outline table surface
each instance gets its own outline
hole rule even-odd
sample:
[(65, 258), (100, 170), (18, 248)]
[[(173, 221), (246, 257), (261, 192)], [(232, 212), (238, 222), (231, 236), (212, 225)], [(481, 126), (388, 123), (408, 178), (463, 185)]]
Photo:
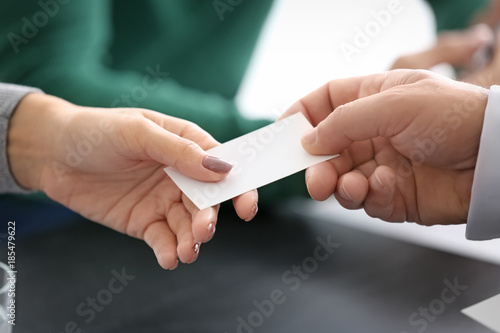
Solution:
[[(176, 271), (163, 271), (157, 265), (150, 249), (142, 242), (87, 221), (17, 241), (18, 282), (17, 287), (17, 323), (14, 332), (65, 332), (66, 324), (73, 331), (71, 321), (84, 332), (292, 332), (415, 332), (425, 326), (425, 332), (491, 332), (460, 313), (461, 309), (500, 293), (500, 267), (317, 220), (263, 210), (254, 222), (244, 224), (227, 207), (223, 207), (216, 236), (210, 243), (203, 245), (200, 257), (194, 264), (180, 266)], [(450, 305), (437, 301), (446, 287), (444, 280), (455, 281), (468, 287)], [(317, 255), (326, 260), (320, 262), (313, 258), (319, 243), (318, 238), (340, 244), (329, 257), (322, 249)], [(410, 323), (409, 318), (413, 313), (430, 306), (439, 314), (429, 320)], [(119, 284), (112, 283), (114, 294), (109, 291), (114, 270), (122, 272), (134, 277), (119, 293)], [(107, 304), (95, 311), (86, 305), (87, 299), (97, 297)], [(238, 317), (259, 327), (238, 328)], [(304, 266), (300, 274), (292, 271), (293, 265)], [(259, 315), (255, 302), (265, 305)], [(278, 305), (269, 306), (273, 295)], [(276, 298), (276, 289), (284, 293)], [(78, 306), (85, 314), (77, 314)]]

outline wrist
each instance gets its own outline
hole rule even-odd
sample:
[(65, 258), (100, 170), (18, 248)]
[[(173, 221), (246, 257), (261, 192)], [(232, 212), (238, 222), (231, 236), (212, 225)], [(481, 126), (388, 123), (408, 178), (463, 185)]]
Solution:
[(56, 137), (61, 129), (61, 122), (64, 118), (61, 105), (67, 102), (51, 96), (35, 93), (30, 93), (23, 98), (16, 108), (10, 120), (7, 137), (7, 156), (12, 174), (16, 181), (23, 187), (27, 189), (39, 190), (43, 189), (42, 179), (44, 173), (50, 170), (50, 164), (53, 157), (53, 150), (57, 141)]

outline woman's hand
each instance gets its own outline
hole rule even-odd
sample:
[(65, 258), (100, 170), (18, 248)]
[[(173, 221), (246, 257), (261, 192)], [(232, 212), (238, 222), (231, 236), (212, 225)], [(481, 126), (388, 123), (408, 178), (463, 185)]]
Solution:
[[(154, 251), (160, 265), (167, 269), (174, 269), (178, 262), (190, 263), (197, 259), (200, 244), (213, 238), (219, 206), (200, 211), (177, 187), (162, 169), (169, 164), (188, 176), (205, 181), (219, 181), (227, 175), (232, 166), (226, 162), (209, 156), (204, 151), (219, 144), (212, 137), (193, 123), (144, 109), (108, 109), (80, 107), (51, 96), (30, 93), (22, 100), (11, 119), (8, 137), (8, 156), (13, 175), (22, 186), (43, 191), (52, 199), (94, 221), (131, 236), (144, 240)], [(242, 219), (249, 220), (255, 216), (257, 209), (257, 191), (251, 191), (233, 200), (236, 211)]]

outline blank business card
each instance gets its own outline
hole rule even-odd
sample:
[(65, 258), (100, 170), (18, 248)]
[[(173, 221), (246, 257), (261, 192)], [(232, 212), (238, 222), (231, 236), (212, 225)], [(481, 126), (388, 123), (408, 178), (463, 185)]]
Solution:
[(303, 133), (312, 128), (312, 126), (301, 112), (213, 148), (207, 151), (210, 155), (218, 157), (232, 163), (234, 167), (226, 178), (219, 182), (202, 182), (185, 176), (173, 167), (168, 167), (164, 169), (167, 174), (190, 200), (200, 209), (207, 208), (225, 201), (251, 190), (268, 184), (303, 170), (311, 166), (338, 156), (339, 155), (327, 155), (317, 156), (306, 153), (301, 144), (301, 137)]

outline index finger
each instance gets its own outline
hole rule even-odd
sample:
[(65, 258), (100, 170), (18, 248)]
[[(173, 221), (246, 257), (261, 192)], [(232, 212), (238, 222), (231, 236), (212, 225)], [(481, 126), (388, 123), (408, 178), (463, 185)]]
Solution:
[(336, 107), (352, 101), (359, 98), (361, 89), (363, 82), (363, 77), (354, 77), (352, 78), (347, 78), (330, 81), (293, 104), (279, 119), (282, 119), (298, 112), (302, 112), (313, 126), (315, 126), (328, 116)]
[(381, 73), (363, 76), (333, 80), (329, 82), (293, 104), (280, 118), (281, 119), (299, 112), (303, 113), (313, 126), (316, 126), (325, 119), (338, 107), (361, 98), (377, 94), (396, 86), (410, 84), (433, 75), (426, 71), (412, 70), (405, 70), (399, 69)]
[(216, 146), (219, 144), (211, 135), (195, 123), (182, 119), (163, 114), (158, 112), (144, 109), (140, 109), (141, 113), (148, 119), (154, 122), (161, 127), (168, 131), (181, 137), (197, 143), (202, 149), (206, 150)]

